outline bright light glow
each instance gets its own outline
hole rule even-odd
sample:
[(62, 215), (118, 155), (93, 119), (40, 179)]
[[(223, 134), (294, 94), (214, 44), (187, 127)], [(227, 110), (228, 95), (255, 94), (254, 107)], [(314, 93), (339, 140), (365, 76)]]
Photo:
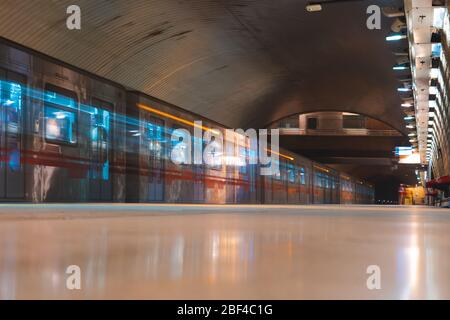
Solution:
[(417, 134), (415, 133), (409, 133), (408, 136), (415, 136)]
[(430, 70), (430, 77), (433, 78), (437, 78), (440, 72), (438, 68), (434, 68)]
[(386, 37), (386, 41), (397, 41), (403, 39), (407, 38), (406, 37), (406, 35), (394, 34), (396, 35), (391, 35)]
[(54, 116), (55, 114), (56, 119), (65, 119), (67, 116), (68, 115), (64, 112), (53, 112)]
[(288, 159), (292, 161), (294, 160), (294, 158), (280, 153), (270, 149), (265, 149), (265, 151), (267, 151), (271, 153), (276, 154), (284, 158)]
[(409, 107), (414, 106), (412, 104), (408, 103), (402, 103), (401, 106), (404, 107)]
[(305, 7), (305, 9), (309, 12), (317, 12), (322, 11), (322, 7), (321, 4), (310, 4)]
[(441, 53), (441, 44), (439, 43), (433, 43), (431, 47), (432, 47), (432, 56), (437, 57), (439, 57)]
[(56, 121), (55, 119), (48, 119), (47, 121), (46, 128), (46, 132), (47, 136), (53, 137), (57, 137), (60, 136), (60, 127)]
[(245, 166), (246, 164), (246, 162), (244, 158), (236, 156), (223, 156), (223, 160), (226, 165), (231, 166)]
[(220, 134), (220, 132), (211, 128), (205, 127), (193, 122), (173, 115), (150, 107), (139, 103), (137, 103), (138, 108), (157, 114), (185, 124), (200, 128), (205, 131), (210, 131), (216, 134)]
[(407, 88), (398, 88), (397, 90), (400, 92), (408, 92), (412, 90), (408, 88)]
[(409, 68), (405, 66), (395, 66), (394, 65), (393, 70), (406, 70)]
[(9, 99), (5, 101), (5, 105), (8, 106), (14, 104), (14, 101), (13, 100), (9, 100)]
[(434, 27), (442, 29), (444, 21), (445, 10), (446, 9), (442, 7), (438, 7), (433, 9), (433, 25)]
[(400, 159), (399, 162), (399, 163), (404, 164), (419, 164), (420, 162), (420, 154), (418, 153), (411, 153), (411, 154), (407, 156)]
[(401, 147), (395, 147), (395, 155), (398, 156), (408, 156), (412, 154), (412, 147), (403, 147), (399, 146)]
[(406, 125), (406, 128), (412, 129), (415, 127), (412, 125)]
[(429, 94), (437, 94), (438, 92), (436, 87), (432, 86), (430, 86), (429, 89)]
[(414, 116), (407, 116), (403, 118), (405, 119), (403, 120), (414, 120)]

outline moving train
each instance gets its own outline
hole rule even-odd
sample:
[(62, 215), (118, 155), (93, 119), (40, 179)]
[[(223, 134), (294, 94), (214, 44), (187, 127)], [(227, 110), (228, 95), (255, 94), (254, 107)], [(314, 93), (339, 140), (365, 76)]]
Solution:
[[(283, 149), (277, 152), (279, 170), (272, 175), (261, 175), (261, 164), (250, 164), (248, 159), (252, 150), (246, 136), (235, 133), (229, 134), (224, 126), (140, 92), (131, 91), (122, 86), (1, 38), (0, 50), (0, 201), (57, 202), (130, 202), (268, 204), (374, 203), (374, 192), (372, 187), (347, 175)], [(193, 164), (189, 161), (171, 162), (174, 142), (170, 137), (176, 132), (182, 132), (179, 141), (204, 144), (204, 141), (190, 141), (197, 130), (218, 130), (233, 147), (229, 159), (205, 164)]]

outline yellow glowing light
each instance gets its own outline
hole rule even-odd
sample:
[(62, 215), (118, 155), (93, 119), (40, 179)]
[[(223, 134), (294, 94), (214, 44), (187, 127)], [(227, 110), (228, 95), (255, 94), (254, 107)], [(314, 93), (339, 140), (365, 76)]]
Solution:
[(320, 170), (327, 172), (327, 173), (331, 171), (327, 169), (316, 165), (314, 165), (314, 167)]
[(290, 160), (293, 161), (294, 159), (293, 157), (286, 155), (283, 154), (270, 149), (265, 149), (265, 151), (269, 151), (268, 152), (276, 154), (282, 157)]
[[(144, 105), (140, 103), (137, 103), (137, 107), (143, 110), (145, 110), (171, 119), (185, 124), (199, 128), (200, 128), (205, 131), (210, 131), (216, 134), (220, 134), (220, 132), (214, 129), (197, 124), (193, 122), (173, 115), (154, 108)], [(290, 160), (293, 161), (294, 159), (293, 157), (286, 155), (283, 154), (270, 149), (264, 149), (267, 151), (273, 153)]]
[(145, 105), (138, 103), (137, 104), (138, 108), (157, 114), (188, 125), (195, 127), (200, 128), (205, 131), (210, 131), (216, 134), (220, 134), (221, 133), (211, 128), (200, 125), (193, 122), (173, 115)]

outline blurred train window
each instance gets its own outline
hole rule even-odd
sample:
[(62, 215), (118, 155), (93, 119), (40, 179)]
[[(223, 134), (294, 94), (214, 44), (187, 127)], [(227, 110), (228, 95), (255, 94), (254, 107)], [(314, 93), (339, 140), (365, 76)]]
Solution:
[(366, 127), (366, 117), (361, 115), (343, 115), (343, 128), (346, 129), (361, 129)]
[(165, 141), (164, 130), (164, 124), (163, 120), (154, 117), (150, 117), (150, 121), (148, 124), (148, 130), (147, 137), (149, 141), (149, 149), (155, 159), (160, 159), (164, 158), (165, 153), (164, 146)]
[(22, 106), (22, 86), (17, 83), (5, 81), (0, 81), (1, 94), (2, 98), (1, 105), (5, 111), (5, 118), (6, 132), (13, 134), (18, 134), (20, 129), (19, 126), (19, 117)]
[(111, 141), (110, 124), (111, 112), (114, 108), (113, 104), (99, 99), (93, 98), (91, 103), (94, 107), (91, 116), (91, 142), (92, 150), (91, 150), (94, 163), (97, 163), (97, 167), (93, 168), (90, 173), (92, 178), (107, 180), (109, 179), (109, 171), (110, 155)]
[(44, 98), (45, 104), (44, 109), (45, 127), (44, 125), (45, 135), (45, 139), (52, 142), (74, 145), (77, 143), (77, 125), (78, 127), (77, 118), (77, 102), (76, 95), (74, 92), (51, 85), (47, 83)]
[(319, 187), (323, 187), (324, 185), (323, 186), (323, 181), (322, 174), (320, 173), (316, 173), (315, 176), (315, 186)]
[(318, 124), (317, 118), (313, 117), (309, 117), (308, 119), (307, 117), (307, 129), (317, 129), (317, 122)]
[(170, 159), (178, 165), (185, 165), (191, 163), (191, 151), (190, 149), (192, 145), (192, 138), (189, 130), (185, 128), (177, 126), (173, 126), (171, 134), (172, 137), (171, 142)]
[(302, 167), (300, 169), (300, 184), (305, 185), (306, 183), (306, 176), (305, 169), (306, 168)]
[(282, 166), (284, 165), (280, 162), (278, 162), (278, 168), (280, 169), (273, 174), (274, 179), (279, 180), (281, 180), (281, 171), (283, 170)]
[(75, 125), (76, 117), (75, 112), (68, 111), (53, 107), (45, 106), (45, 138), (54, 142), (59, 142), (73, 144), (77, 143), (76, 136), (76, 123)]
[(288, 181), (292, 183), (295, 183), (296, 177), (296, 168), (294, 168), (294, 165), (290, 164), (288, 166)]
[[(7, 163), (8, 170), (8, 174), (15, 172), (19, 172), (21, 168), (21, 157), (20, 153), (21, 143), (20, 135), (22, 130), (21, 125), (22, 104), (23, 88), (21, 84), (14, 82), (5, 80), (0, 82), (0, 105), (2, 113), (0, 113), (0, 143), (4, 143), (8, 151), (9, 156), (6, 158), (10, 159)], [(8, 179), (17, 179), (17, 177), (11, 177)], [(1, 133), (4, 129), (5, 136)]]
[[(210, 169), (218, 170), (222, 170), (223, 152), (224, 147), (222, 142), (218, 142), (215, 136), (211, 136), (211, 140), (207, 141), (203, 137), (203, 157), (207, 167)], [(195, 137), (192, 138), (195, 139)]]
[(239, 163), (238, 162), (239, 168), (239, 172), (242, 174), (246, 174), (247, 172), (247, 161), (248, 155), (247, 157), (248, 151), (246, 146), (239, 145), (239, 155), (238, 159)]

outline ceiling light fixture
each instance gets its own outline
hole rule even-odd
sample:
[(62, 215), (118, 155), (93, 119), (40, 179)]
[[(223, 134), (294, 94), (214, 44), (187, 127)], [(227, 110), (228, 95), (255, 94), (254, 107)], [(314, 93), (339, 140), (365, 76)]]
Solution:
[(319, 3), (311, 3), (306, 6), (306, 11), (311, 12), (317, 12), (322, 11), (322, 5)]
[(410, 67), (404, 66), (395, 66), (394, 65), (393, 70), (406, 70)]
[(317, 1), (308, 3), (305, 7), (306, 11), (311, 12), (318, 12), (322, 11), (323, 7), (323, 5), (326, 5), (336, 3), (355, 2), (359, 2), (364, 0), (329, 0), (327, 1)]
[(406, 35), (399, 34), (396, 34), (388, 36), (384, 39), (386, 39), (386, 41), (398, 41), (404, 39), (406, 39)]

